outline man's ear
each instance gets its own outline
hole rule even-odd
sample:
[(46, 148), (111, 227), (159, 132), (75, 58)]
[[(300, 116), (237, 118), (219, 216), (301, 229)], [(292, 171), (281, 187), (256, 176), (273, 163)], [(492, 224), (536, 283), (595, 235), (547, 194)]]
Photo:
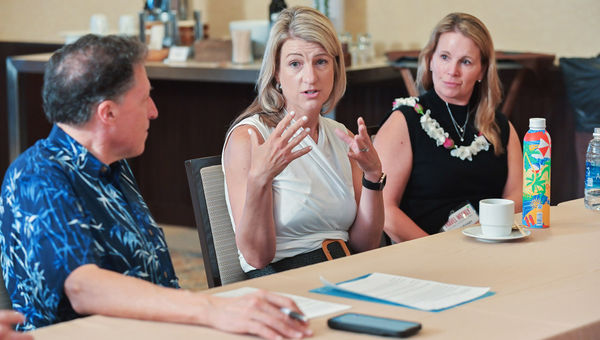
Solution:
[(116, 103), (110, 100), (105, 100), (97, 105), (95, 114), (97, 115), (98, 119), (104, 123), (108, 124), (112, 124), (112, 122), (116, 119), (117, 113), (117, 108)]

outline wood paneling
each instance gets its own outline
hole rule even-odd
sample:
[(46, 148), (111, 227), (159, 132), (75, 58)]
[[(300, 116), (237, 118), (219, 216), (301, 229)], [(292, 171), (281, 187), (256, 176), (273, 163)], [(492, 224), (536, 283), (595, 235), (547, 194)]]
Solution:
[(159, 222), (193, 226), (194, 222), (191, 202), (184, 165), (185, 160), (193, 158), (217, 155), (221, 153), (225, 134), (232, 120), (251, 102), (254, 96), (254, 85), (202, 82), (152, 81), (153, 90), (152, 95), (159, 111), (159, 118), (152, 122), (145, 152), (131, 162), (143, 195), (149, 206), (150, 210)]
[[(56, 44), (24, 43), (12, 42), (0, 42), (0, 178), (3, 178), (5, 171), (9, 164), (8, 145), (7, 113), (6, 62), (6, 57), (12, 56), (48, 52), (58, 49), (62, 45)], [(28, 87), (23, 89), (24, 93), (30, 94), (22, 101), (23, 105), (36, 107), (34, 115), (36, 115), (41, 112), (41, 98), (40, 94), (42, 81), (40, 76), (34, 77), (33, 81), (29, 83), (29, 78), (24, 79), (25, 87)], [(41, 115), (42, 121), (46, 119)], [(34, 123), (37, 120), (34, 116)]]

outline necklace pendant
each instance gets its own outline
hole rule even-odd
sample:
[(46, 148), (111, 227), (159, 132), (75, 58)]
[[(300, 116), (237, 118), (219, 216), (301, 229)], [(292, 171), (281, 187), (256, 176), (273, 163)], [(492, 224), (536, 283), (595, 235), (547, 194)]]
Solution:
[(464, 143), (464, 138), (463, 137), (460, 138), (462, 143), (463, 141)]

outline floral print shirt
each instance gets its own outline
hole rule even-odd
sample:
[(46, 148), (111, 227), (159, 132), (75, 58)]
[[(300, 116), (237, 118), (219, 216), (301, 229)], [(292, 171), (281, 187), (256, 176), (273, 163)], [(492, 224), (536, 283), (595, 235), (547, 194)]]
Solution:
[(7, 170), (1, 189), (0, 202), (0, 242), (2, 274), (14, 309), (24, 314), (27, 320), (24, 324), (17, 326), (17, 330), (29, 330), (79, 317), (70, 304), (64, 290), (64, 283), (69, 274), (81, 265), (89, 264), (168, 287), (179, 288), (162, 229), (155, 223), (140, 193), (128, 163), (124, 159), (109, 165), (104, 164), (55, 124), (48, 138), (39, 141), (20, 156)]

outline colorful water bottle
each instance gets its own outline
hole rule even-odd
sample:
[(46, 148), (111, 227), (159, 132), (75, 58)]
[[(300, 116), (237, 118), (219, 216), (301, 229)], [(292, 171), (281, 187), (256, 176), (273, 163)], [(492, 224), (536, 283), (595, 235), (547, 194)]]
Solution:
[(546, 123), (545, 118), (531, 118), (529, 121), (529, 129), (524, 138), (523, 149), (523, 160), (524, 164), (523, 175), (523, 194), (522, 225), (532, 228), (545, 228), (549, 227), (550, 217), (550, 201), (551, 137), (545, 129)]

